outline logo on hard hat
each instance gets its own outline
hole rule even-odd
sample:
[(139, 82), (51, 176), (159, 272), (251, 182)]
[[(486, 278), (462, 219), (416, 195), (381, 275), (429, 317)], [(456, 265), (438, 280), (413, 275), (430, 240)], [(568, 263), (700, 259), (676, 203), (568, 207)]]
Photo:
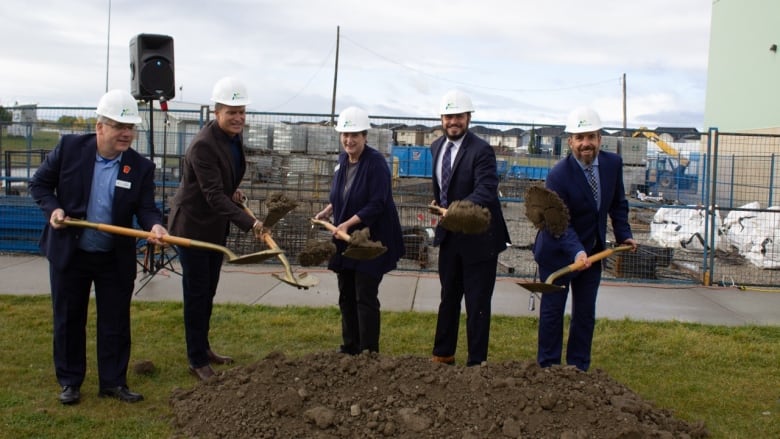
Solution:
[(588, 126), (591, 125), (589, 121), (587, 119), (583, 119), (578, 121), (577, 125), (578, 129), (580, 127)]
[(120, 116), (125, 116), (129, 114), (132, 114), (131, 110), (126, 108), (123, 108), (120, 114)]
[(349, 120), (345, 120), (343, 124), (343, 127), (346, 128), (352, 126), (356, 125), (355, 124), (353, 121)]
[(449, 102), (448, 102), (445, 107), (445, 111), (446, 110), (453, 108), (457, 108), (457, 105), (455, 103)]
[(236, 100), (241, 99), (241, 94), (238, 92), (233, 92), (231, 99), (232, 100)]

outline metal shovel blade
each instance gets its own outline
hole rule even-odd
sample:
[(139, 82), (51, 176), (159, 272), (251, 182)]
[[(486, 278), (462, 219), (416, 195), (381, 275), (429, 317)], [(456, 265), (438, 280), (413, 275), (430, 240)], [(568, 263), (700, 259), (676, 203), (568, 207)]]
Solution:
[(537, 293), (544, 293), (557, 292), (566, 288), (563, 286), (552, 284), (537, 282), (536, 283), (516, 282), (519, 286), (529, 291)]
[(276, 273), (272, 273), (272, 276), (283, 282), (284, 282), (299, 289), (307, 289), (315, 286), (319, 283), (319, 279), (304, 272), (297, 275), (291, 274), (290, 272), (286, 271), (284, 275), (281, 275)]
[(342, 253), (343, 256), (349, 258), (359, 260), (370, 260), (380, 256), (387, 251), (387, 247), (365, 247), (355, 246), (349, 245)]
[[(581, 261), (577, 261), (556, 271), (547, 277), (545, 283), (522, 283), (518, 282), (517, 284), (529, 291), (539, 293), (549, 293), (564, 290), (564, 286), (555, 285), (553, 282), (558, 278), (581, 268), (585, 264)], [(601, 260), (617, 252), (626, 251), (632, 249), (632, 245), (622, 245), (614, 248), (609, 248), (588, 257), (591, 263)]]

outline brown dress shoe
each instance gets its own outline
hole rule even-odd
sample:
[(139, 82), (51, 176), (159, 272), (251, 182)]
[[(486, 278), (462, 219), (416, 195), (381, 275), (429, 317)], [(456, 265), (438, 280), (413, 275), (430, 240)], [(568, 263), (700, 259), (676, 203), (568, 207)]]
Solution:
[(215, 364), (222, 365), (232, 364), (234, 361), (232, 357), (219, 355), (209, 349), (207, 352), (208, 357), (211, 364)]
[(189, 370), (191, 374), (200, 380), (204, 382), (216, 374), (210, 365), (199, 367), (197, 368), (190, 366)]
[(455, 360), (454, 356), (445, 356), (447, 357), (433, 355), (431, 362), (432, 361), (433, 362), (442, 363), (448, 365), (453, 365), (455, 364)]

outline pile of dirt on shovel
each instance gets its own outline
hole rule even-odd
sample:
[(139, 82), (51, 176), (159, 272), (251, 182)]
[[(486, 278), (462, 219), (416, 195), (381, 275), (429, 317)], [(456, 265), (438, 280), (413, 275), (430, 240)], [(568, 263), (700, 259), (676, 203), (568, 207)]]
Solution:
[(297, 359), (289, 359), (280, 353), (272, 353), (259, 362), (226, 370), (188, 390), (174, 390), (170, 400), (177, 434), (183, 437), (212, 438), (614, 438), (701, 438), (710, 436), (702, 423), (690, 424), (674, 418), (669, 411), (657, 408), (598, 369), (585, 373), (570, 367), (539, 368), (534, 362), (489, 363), (479, 367), (449, 366), (432, 362), (427, 358), (408, 356), (393, 357), (367, 353), (351, 356), (335, 353), (313, 353)]

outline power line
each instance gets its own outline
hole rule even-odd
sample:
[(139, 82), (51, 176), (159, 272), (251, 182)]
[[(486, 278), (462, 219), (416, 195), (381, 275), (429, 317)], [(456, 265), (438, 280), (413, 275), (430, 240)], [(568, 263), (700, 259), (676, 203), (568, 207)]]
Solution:
[(573, 89), (593, 87), (616, 81), (620, 82), (621, 78), (611, 78), (589, 83), (576, 84), (564, 87), (539, 89), (517, 89), (493, 87), (465, 82), (451, 79), (440, 76), (415, 68), (394, 60), (358, 43), (357, 42), (342, 34), (342, 38), (348, 41), (367, 52), (379, 58), (403, 68), (428, 77), (443, 81), (468, 87), (488, 90), (508, 92), (526, 93), (535, 92), (552, 92), (569, 90)]
[(336, 44), (332, 45), (330, 50), (316, 71), (309, 79), (302, 88), (301, 88), (291, 97), (286, 101), (281, 104), (274, 107), (267, 111), (273, 111), (278, 109), (286, 105), (298, 97), (311, 83), (319, 74), (329, 60), (331, 55), (335, 49), (335, 45)]

